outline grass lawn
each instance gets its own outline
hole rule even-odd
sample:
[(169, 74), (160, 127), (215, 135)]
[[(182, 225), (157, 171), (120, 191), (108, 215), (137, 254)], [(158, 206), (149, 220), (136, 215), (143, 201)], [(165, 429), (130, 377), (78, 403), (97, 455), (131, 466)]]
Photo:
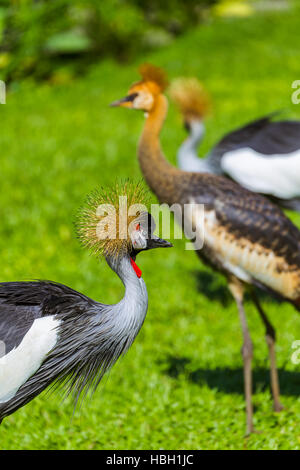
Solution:
[[(246, 304), (254, 344), (255, 426), (261, 433), (245, 438), (245, 409), (243, 391), (240, 327), (236, 307), (227, 291), (224, 279), (201, 265), (193, 252), (184, 250), (184, 241), (175, 240), (173, 249), (142, 254), (138, 260), (149, 292), (149, 309), (144, 327), (127, 355), (117, 363), (95, 394), (72, 418), (73, 408), (71, 400), (61, 403), (59, 396), (45, 393), (4, 421), (0, 429), (0, 448), (5, 449), (300, 449), (300, 366), (291, 362), (293, 340), (300, 340), (300, 316), (290, 305), (278, 303), (263, 295), (264, 304), (278, 332), (277, 351), (284, 411), (278, 414), (273, 413), (269, 382), (269, 368), (263, 326), (251, 303)], [(137, 79), (137, 63), (126, 67), (106, 61), (92, 68), (85, 77), (60, 85), (25, 83), (13, 86), (7, 96), (7, 104), (0, 106), (1, 124), (0, 140), (1, 156), (0, 186), (1, 222), (0, 226), (1, 280), (51, 279), (68, 285), (102, 302), (115, 303), (123, 296), (123, 285), (105, 264), (92, 257), (80, 247), (74, 235), (72, 220), (86, 194), (97, 186), (111, 183), (118, 177), (140, 178), (140, 172), (136, 156), (136, 147), (143, 123), (143, 114), (107, 108), (110, 102), (125, 95), (130, 84)], [(208, 120), (203, 154), (227, 131), (252, 119), (278, 109), (284, 109), (283, 117), (300, 119), (300, 106), (291, 105), (292, 82), (299, 78), (299, 11), (270, 12), (243, 19), (218, 19), (194, 30), (167, 47), (143, 58), (164, 67), (172, 78), (182, 75), (196, 76), (203, 80), (214, 101), (214, 112)], [(163, 147), (170, 161), (175, 162), (176, 150), (184, 137), (180, 117), (171, 105), (162, 137)], [(300, 216), (293, 216), (295, 222), (300, 228)]]

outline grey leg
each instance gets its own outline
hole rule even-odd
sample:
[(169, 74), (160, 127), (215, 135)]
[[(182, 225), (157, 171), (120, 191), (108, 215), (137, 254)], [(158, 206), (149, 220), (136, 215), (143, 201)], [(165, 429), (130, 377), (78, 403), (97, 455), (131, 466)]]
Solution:
[(251, 292), (252, 298), (266, 329), (266, 341), (269, 350), (270, 368), (271, 387), (274, 403), (274, 410), (277, 412), (281, 411), (284, 407), (280, 402), (280, 388), (279, 384), (278, 373), (276, 365), (276, 354), (275, 347), (276, 337), (276, 333), (274, 328), (263, 310), (255, 293), (252, 289)]
[(243, 298), (244, 290), (243, 286), (241, 282), (235, 278), (231, 278), (229, 281), (229, 288), (236, 302), (238, 308), (241, 325), (242, 329), (243, 339), (242, 354), (244, 366), (244, 385), (246, 405), (246, 412), (247, 426), (246, 430), (247, 434), (254, 432), (253, 421), (252, 387), (252, 372), (251, 368), (253, 353), (253, 346), (249, 332), (243, 302)]

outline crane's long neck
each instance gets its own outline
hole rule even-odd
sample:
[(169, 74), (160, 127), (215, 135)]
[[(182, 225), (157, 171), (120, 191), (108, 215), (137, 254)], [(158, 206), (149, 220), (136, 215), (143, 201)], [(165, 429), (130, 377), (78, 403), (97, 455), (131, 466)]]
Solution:
[(145, 123), (144, 129), (139, 143), (138, 152), (140, 166), (147, 183), (161, 202), (172, 203), (176, 194), (176, 186), (174, 183), (181, 172), (169, 163), (165, 158), (161, 149), (159, 136), (166, 117), (168, 106), (167, 99), (162, 94), (157, 97), (154, 109), (149, 113)]
[(118, 322), (116, 322), (116, 328), (123, 332), (127, 333), (131, 339), (130, 344), (131, 344), (141, 327), (146, 316), (148, 304), (148, 298), (146, 286), (142, 278), (138, 277), (131, 264), (130, 257), (126, 255), (120, 259), (107, 259), (107, 262), (120, 278), (125, 286), (125, 294), (120, 302), (111, 306), (112, 313), (115, 317), (118, 317)]
[(177, 155), (178, 164), (179, 168), (185, 171), (196, 172), (211, 172), (211, 169), (207, 160), (208, 159), (202, 159), (198, 157), (198, 147), (203, 138), (205, 130), (203, 122), (199, 120), (194, 119), (190, 121), (190, 133), (186, 140), (182, 144), (179, 149)]

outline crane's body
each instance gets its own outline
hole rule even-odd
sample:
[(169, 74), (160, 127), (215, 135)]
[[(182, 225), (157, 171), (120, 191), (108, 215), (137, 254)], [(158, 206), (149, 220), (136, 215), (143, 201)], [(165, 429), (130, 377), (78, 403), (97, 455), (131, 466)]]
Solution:
[[(251, 363), (252, 355), (252, 344), (247, 325), (243, 304), (243, 289), (246, 284), (261, 286), (294, 304), (300, 310), (300, 232), (277, 206), (258, 194), (253, 193), (224, 177), (212, 174), (181, 171), (174, 167), (165, 159), (160, 146), (159, 136), (167, 113), (167, 98), (162, 94), (163, 87), (160, 82), (157, 69), (153, 72), (150, 65), (142, 80), (132, 86), (127, 97), (112, 104), (114, 105), (141, 109), (147, 113), (144, 129), (138, 146), (138, 157), (142, 172), (149, 186), (161, 203), (179, 204), (184, 208), (186, 204), (204, 204), (204, 221), (193, 212), (193, 227), (200, 230), (200, 224), (204, 223), (204, 246), (197, 253), (202, 259), (227, 276), (229, 287), (238, 305), (244, 340), (243, 351), (246, 401), (247, 407), (247, 432), (253, 431), (251, 394), (252, 388)], [(266, 328), (271, 364), (272, 389), (274, 398), (274, 405), (277, 412), (281, 409), (277, 371), (275, 365), (275, 331), (255, 298), (256, 304)]]
[[(30, 401), (51, 384), (58, 385), (63, 383), (67, 393), (73, 392), (76, 402), (81, 393), (86, 394), (90, 388), (94, 391), (105, 373), (132, 344), (144, 321), (147, 311), (148, 299), (146, 286), (134, 261), (136, 256), (140, 251), (161, 246), (172, 246), (167, 242), (161, 240), (153, 235), (153, 222), (150, 233), (143, 222), (138, 219), (135, 235), (141, 238), (127, 250), (123, 249), (117, 256), (105, 251), (106, 260), (113, 271), (119, 276), (125, 287), (125, 294), (121, 301), (113, 305), (99, 303), (68, 287), (57, 283), (43, 281), (37, 282), (18, 282), (0, 283), (0, 339), (5, 346), (5, 355), (0, 358), (0, 421)], [(83, 237), (90, 237), (92, 223), (90, 227), (84, 227)], [(147, 237), (143, 236), (146, 229)], [(88, 226), (89, 222), (83, 221)]]
[(268, 196), (280, 206), (300, 212), (300, 121), (272, 121), (273, 114), (254, 121), (225, 135), (211, 150), (205, 158), (199, 158), (198, 149), (205, 133), (204, 115), (199, 104), (203, 90), (199, 83), (192, 79), (177, 79), (171, 89), (173, 99), (179, 106), (184, 119), (184, 124), (189, 134), (178, 150), (177, 157), (179, 168), (185, 171), (200, 172), (207, 172), (227, 176), (249, 190)]

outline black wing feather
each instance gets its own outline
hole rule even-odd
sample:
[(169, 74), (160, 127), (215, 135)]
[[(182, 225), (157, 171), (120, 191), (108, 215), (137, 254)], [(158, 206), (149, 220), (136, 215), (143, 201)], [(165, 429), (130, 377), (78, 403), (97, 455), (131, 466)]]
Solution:
[(272, 114), (252, 122), (224, 136), (215, 146), (210, 153), (212, 157), (221, 157), (224, 153), (242, 148), (249, 147), (257, 152), (265, 155), (288, 154), (296, 151), (300, 149), (300, 122), (296, 121), (282, 121), (272, 122), (271, 119), (274, 114)]
[(94, 302), (82, 294), (64, 285), (47, 281), (39, 281), (35, 282), (14, 282), (0, 283), (0, 341), (4, 342), (5, 350), (5, 355), (18, 346), (32, 325), (35, 319), (39, 318), (45, 315), (58, 315), (71, 305), (84, 301), (90, 305)]

